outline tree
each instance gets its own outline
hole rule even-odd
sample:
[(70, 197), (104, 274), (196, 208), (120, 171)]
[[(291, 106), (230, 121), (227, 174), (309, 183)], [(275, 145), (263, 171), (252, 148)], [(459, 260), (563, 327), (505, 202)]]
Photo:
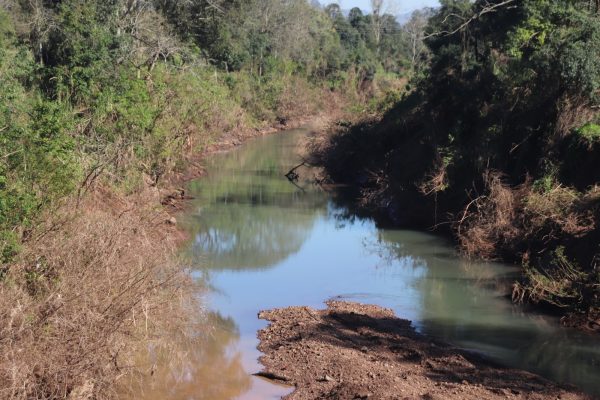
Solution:
[(361, 9), (357, 7), (353, 7), (349, 12), (348, 19), (349, 22), (353, 27), (358, 29), (359, 25), (363, 23), (364, 15)]
[(410, 20), (402, 27), (408, 39), (409, 46), (411, 70), (413, 73), (418, 69), (421, 57), (426, 50), (426, 47), (424, 43), (425, 34), (425, 30), (427, 26), (428, 18), (427, 11), (415, 11), (411, 16)]
[(388, 14), (392, 16), (395, 14), (396, 4), (394, 0), (370, 0), (372, 11), (370, 21), (376, 48), (378, 52), (381, 41), (381, 36), (382, 36), (385, 24), (385, 14)]
[(328, 5), (327, 5), (324, 10), (331, 20), (336, 20), (339, 18), (343, 18), (343, 14), (340, 5), (337, 3), (332, 3)]
[(375, 40), (375, 44), (378, 50), (381, 39), (382, 27), (382, 20), (381, 15), (383, 12), (382, 8), (383, 6), (384, 0), (371, 0), (372, 13), (371, 22), (374, 36)]

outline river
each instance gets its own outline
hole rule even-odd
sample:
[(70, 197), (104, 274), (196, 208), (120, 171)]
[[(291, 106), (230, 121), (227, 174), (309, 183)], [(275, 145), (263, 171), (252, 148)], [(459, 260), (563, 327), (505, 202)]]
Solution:
[(485, 355), (503, 365), (525, 369), (562, 383), (570, 383), (590, 393), (600, 394), (600, 347), (597, 337), (560, 327), (554, 318), (530, 312), (512, 304), (505, 295), (518, 270), (513, 266), (469, 261), (458, 258), (451, 243), (431, 234), (407, 230), (381, 229), (371, 220), (355, 216), (336, 200), (336, 195), (324, 191), (312, 183), (312, 171), (301, 167), (299, 184), (293, 185), (283, 175), (299, 161), (299, 150), (309, 130), (299, 129), (250, 141), (234, 151), (212, 156), (207, 162), (207, 176), (189, 184), (189, 191), (195, 199), (183, 222), (192, 239), (185, 251), (194, 269), (194, 275), (206, 288), (202, 301), (208, 306), (207, 317), (214, 328), (202, 333), (202, 338), (188, 354), (195, 361), (183, 370), (161, 370), (148, 388), (147, 399), (212, 399), (278, 399), (292, 390), (251, 376), (259, 370), (256, 332), (266, 324), (256, 318), (260, 310), (293, 305), (304, 305), (322, 308), (324, 301), (332, 298), (378, 304), (393, 309), (399, 317), (408, 319), (424, 334)]

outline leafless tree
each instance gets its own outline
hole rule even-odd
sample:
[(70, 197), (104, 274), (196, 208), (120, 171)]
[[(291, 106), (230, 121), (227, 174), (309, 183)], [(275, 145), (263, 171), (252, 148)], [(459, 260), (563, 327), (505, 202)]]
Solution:
[(168, 26), (163, 16), (156, 11), (152, 0), (122, 0), (120, 6), (117, 10), (116, 20), (117, 24), (117, 36), (128, 35), (132, 38), (131, 47), (126, 49), (129, 60), (138, 68), (145, 64), (150, 71), (159, 59), (165, 60), (182, 50), (175, 35), (169, 31)]
[(437, 36), (449, 36), (457, 33), (463, 31), (466, 27), (486, 14), (499, 11), (501, 8), (516, 7), (517, 0), (505, 0), (497, 2), (486, 0), (481, 9), (474, 13), (467, 15), (462, 15), (454, 13), (448, 14), (442, 22), (443, 24), (452, 18), (457, 19), (461, 22), (459, 26), (451, 30), (446, 30), (430, 33), (424, 37), (427, 38)]
[[(243, 19), (237, 27), (242, 35), (249, 37), (260, 35), (268, 38), (270, 50), (273, 55), (287, 57), (295, 61), (302, 62), (309, 61), (313, 55), (312, 50), (317, 46), (315, 35), (322, 27), (313, 24), (314, 19), (311, 14), (317, 12), (306, 0), (259, 0), (246, 3), (242, 12)], [(262, 75), (262, 61), (265, 54), (261, 53), (266, 50), (261, 47), (257, 56), (259, 75)]]
[(383, 32), (384, 25), (385, 19), (383, 18), (385, 14), (389, 14), (394, 15), (397, 10), (397, 4), (395, 0), (370, 0), (372, 11), (371, 20), (373, 35), (377, 48), (379, 48)]
[(588, 6), (589, 10), (594, 12), (596, 13), (600, 13), (600, 0), (588, 0)]
[(373, 32), (376, 44), (378, 47), (381, 40), (382, 26), (382, 20), (381, 16), (384, 10), (382, 9), (384, 1), (382, 0), (371, 0), (372, 14), (372, 22)]
[(46, 43), (51, 32), (58, 28), (53, 10), (45, 6), (43, 0), (30, 0), (19, 2), (8, 0), (3, 0), (0, 4), (1, 7), (10, 10), (12, 15), (16, 16), (15, 20), (17, 31), (20, 35), (26, 38), (30, 43), (37, 61), (41, 64), (44, 62), (43, 57), (45, 43)]
[(406, 33), (410, 43), (411, 65), (411, 70), (414, 72), (417, 68), (420, 59), (426, 48), (424, 44), (425, 30), (427, 23), (427, 14), (421, 11), (415, 11), (408, 22), (402, 27)]
[(137, 60), (147, 67), (151, 71), (159, 59), (166, 60), (178, 53), (180, 53), (182, 49), (176, 36), (166, 28), (167, 23), (161, 23), (162, 17), (154, 12), (143, 15), (135, 32), (131, 34), (136, 42), (135, 51)]

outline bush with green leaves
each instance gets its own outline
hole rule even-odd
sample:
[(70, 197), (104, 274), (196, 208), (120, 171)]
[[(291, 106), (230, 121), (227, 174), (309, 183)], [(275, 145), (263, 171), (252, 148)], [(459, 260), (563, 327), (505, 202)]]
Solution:
[(42, 214), (59, 205), (60, 201), (99, 178), (105, 184), (128, 193), (140, 189), (147, 183), (158, 184), (161, 177), (179, 167), (183, 151), (201, 150), (223, 132), (242, 126), (260, 126), (267, 122), (285, 122), (288, 118), (316, 110), (315, 91), (326, 86), (353, 95), (364, 83), (374, 81), (377, 73), (397, 74), (399, 64), (393, 60), (405, 57), (395, 41), (402, 39), (396, 22), (387, 16), (385, 25), (386, 35), (378, 49), (373, 40), (370, 15), (357, 14), (348, 18), (329, 14), (303, 0), (283, 1), (279, 0), (257, 1), (223, 0), (218, 4), (205, 0), (193, 0), (181, 3), (158, 0), (129, 1), (68, 0), (48, 2), (25, 2), (9, 0), (0, 5), (0, 237), (4, 262), (11, 258)]
[[(360, 124), (333, 138), (322, 160), (334, 179), (352, 181), (357, 176), (374, 176), (363, 184), (364, 203), (375, 208), (385, 204), (394, 222), (425, 226), (451, 226), (467, 252), (517, 261), (524, 260), (554, 284), (563, 278), (548, 272), (552, 264), (547, 262), (555, 248), (564, 248), (566, 256), (585, 273), (587, 282), (577, 282), (583, 275), (568, 275), (568, 286), (586, 285), (586, 304), (592, 304), (594, 296), (600, 296), (598, 278), (594, 272), (599, 258), (600, 219), (597, 189), (600, 185), (600, 146), (598, 129), (600, 97), (600, 13), (596, 2), (569, 0), (472, 1), (466, 0), (440, 0), (441, 5), (429, 19), (426, 31), (429, 65), (411, 81), (412, 93), (400, 97), (379, 122)], [(534, 214), (526, 200), (539, 191), (546, 202), (559, 204), (565, 200), (555, 195), (566, 191), (575, 193), (576, 202), (562, 207), (547, 207)], [(566, 311), (581, 312), (583, 308), (571, 301)], [(525, 274), (523, 282), (531, 288), (537, 283)], [(360, 22), (360, 14), (356, 11), (351, 17)]]
[(80, 174), (75, 153), (76, 139), (70, 135), (74, 125), (72, 114), (68, 104), (46, 100), (30, 85), (31, 74), (35, 71), (36, 65), (29, 51), (18, 44), (5, 14), (0, 14), (4, 29), (0, 33), (0, 248), (3, 264), (14, 256), (22, 238), (35, 223), (40, 211), (56, 204), (62, 198), (73, 191)]

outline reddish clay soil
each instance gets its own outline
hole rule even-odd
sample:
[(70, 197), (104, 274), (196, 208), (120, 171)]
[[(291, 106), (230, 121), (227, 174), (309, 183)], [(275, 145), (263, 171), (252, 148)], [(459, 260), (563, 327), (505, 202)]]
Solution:
[(285, 398), (298, 400), (319, 399), (536, 399), (590, 399), (575, 389), (565, 388), (528, 372), (497, 367), (479, 357), (446, 345), (435, 343), (414, 331), (409, 321), (397, 318), (392, 311), (377, 306), (335, 301), (330, 301), (326, 310), (315, 310), (305, 307), (293, 307), (261, 312), (258, 317), (270, 321), (270, 325), (259, 332), (260, 349), (265, 355), (260, 359), (266, 369), (258, 376), (295, 386), (296, 390)]

